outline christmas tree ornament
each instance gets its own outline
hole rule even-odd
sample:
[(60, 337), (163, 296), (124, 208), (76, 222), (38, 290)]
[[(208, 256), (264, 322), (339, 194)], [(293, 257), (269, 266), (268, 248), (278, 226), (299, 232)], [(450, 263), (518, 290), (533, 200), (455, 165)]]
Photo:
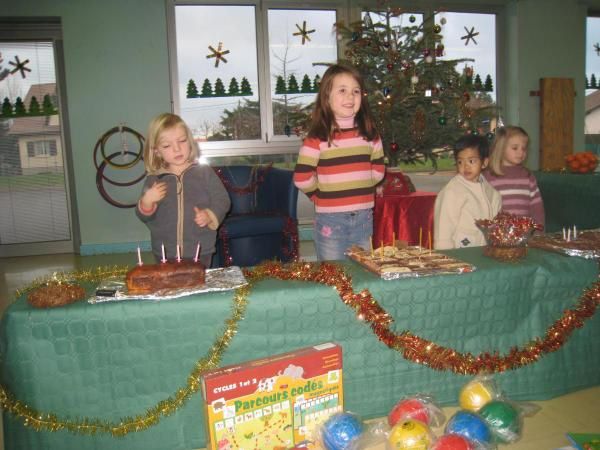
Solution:
[(425, 62), (429, 64), (431, 64), (433, 61), (433, 57), (431, 55), (427, 55), (425, 58)]
[(439, 44), (436, 46), (436, 50), (435, 52), (436, 56), (440, 57), (444, 55), (444, 50), (445, 48), (443, 44)]
[(439, 24), (435, 24), (433, 27), (433, 30), (434, 32), (439, 34), (440, 33), (442, 28)]
[(391, 142), (390, 144), (390, 148), (391, 152), (395, 153), (398, 152), (399, 148), (399, 144), (396, 142)]
[(417, 75), (413, 75), (411, 78), (411, 83), (414, 85), (418, 84), (419, 80), (419, 77)]
[(472, 40), (475, 45), (477, 45), (477, 41), (475, 40), (475, 36), (479, 35), (479, 32), (475, 32), (473, 27), (472, 26), (470, 30), (465, 27), (464, 28), (467, 34), (459, 39), (464, 40), (465, 40), (465, 46), (467, 46), (470, 40), (471, 41)]
[(383, 87), (382, 92), (385, 98), (389, 97), (390, 92), (390, 88), (388, 87)]
[(479, 134), (479, 130), (476, 128), (474, 128), (472, 129), (470, 134), (476, 136), (480, 135)]
[(423, 51), (423, 56), (426, 57), (430, 55), (431, 54), (431, 50), (429, 48), (425, 48)]
[(352, 32), (351, 38), (354, 42), (358, 40), (360, 36), (358, 32)]
[(210, 44), (208, 47), (210, 51), (211, 49), (212, 54), (206, 55), (206, 59), (215, 58), (215, 66), (213, 67), (218, 67), (220, 61), (222, 61), (227, 64), (228, 60), (223, 56), (231, 52), (228, 50), (223, 50), (223, 43), (219, 42), (216, 51)]
[(438, 117), (438, 123), (443, 126), (446, 125), (447, 121), (447, 118), (445, 116), (442, 116)]
[(465, 102), (471, 101), (470, 100), (471, 96), (470, 96), (469, 92), (465, 91), (464, 93), (463, 91), (463, 98)]
[(303, 21), (303, 24), (301, 28), (298, 24), (294, 24), (298, 30), (298, 32), (293, 33), (293, 36), (301, 36), (302, 40), (302, 45), (304, 45), (306, 41), (311, 41), (309, 34), (315, 32), (315, 29), (309, 30), (306, 29), (306, 21)]
[(412, 14), (409, 18), (409, 22), (411, 23), (415, 23), (416, 19), (417, 18), (413, 15)]
[(386, 66), (387, 70), (390, 72), (394, 71), (393, 70), (394, 66), (392, 63), (388, 63)]
[(494, 139), (495, 136), (493, 132), (487, 132), (486, 134), (486, 138), (490, 141)]

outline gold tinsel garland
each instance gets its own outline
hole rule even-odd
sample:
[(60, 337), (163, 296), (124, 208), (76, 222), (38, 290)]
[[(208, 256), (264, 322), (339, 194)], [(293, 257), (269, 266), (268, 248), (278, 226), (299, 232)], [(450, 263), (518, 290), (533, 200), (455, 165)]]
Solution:
[[(225, 329), (222, 335), (216, 338), (208, 354), (197, 362), (184, 387), (143, 414), (114, 423), (92, 418), (85, 418), (78, 420), (61, 419), (56, 414), (40, 412), (12, 397), (5, 387), (0, 384), (0, 407), (23, 421), (24, 425), (32, 427), (35, 431), (51, 431), (66, 430), (81, 434), (109, 433), (114, 436), (124, 436), (130, 433), (144, 430), (158, 423), (162, 417), (172, 414), (182, 407), (191, 396), (199, 390), (201, 377), (204, 372), (218, 366), (225, 351), (236, 333), (239, 321), (243, 318), (248, 296), (254, 284), (267, 278), (313, 282), (334, 287), (343, 302), (355, 311), (358, 319), (368, 323), (381, 342), (402, 354), (405, 359), (442, 371), (447, 370), (461, 374), (493, 373), (516, 369), (534, 363), (547, 353), (555, 351), (562, 347), (576, 328), (582, 328), (586, 320), (592, 317), (600, 303), (600, 282), (596, 281), (584, 291), (575, 308), (565, 310), (562, 316), (547, 329), (543, 338), (537, 337), (522, 348), (514, 347), (504, 357), (495, 352), (484, 352), (476, 356), (436, 344), (407, 331), (397, 334), (389, 329), (393, 320), (366, 289), (356, 294), (352, 286), (351, 277), (339, 266), (329, 263), (295, 263), (284, 265), (270, 261), (244, 273), (250, 284), (235, 290), (231, 315), (225, 322)], [(56, 279), (96, 282), (109, 276), (123, 275), (127, 269), (100, 269), (53, 276)], [(17, 296), (46, 282), (38, 281), (23, 291), (18, 291)]]
[[(0, 384), (0, 408), (21, 419), (24, 425), (38, 431), (52, 431), (67, 430), (74, 433), (90, 435), (100, 433), (109, 433), (116, 437), (121, 437), (133, 432), (145, 430), (158, 423), (162, 417), (173, 414), (189, 400), (193, 394), (199, 390), (201, 377), (204, 372), (218, 367), (223, 355), (237, 332), (237, 325), (243, 317), (246, 307), (250, 286), (246, 285), (235, 290), (231, 314), (225, 321), (225, 328), (222, 334), (216, 338), (212, 346), (204, 357), (197, 361), (184, 387), (178, 389), (172, 396), (160, 401), (144, 413), (133, 417), (126, 417), (117, 422), (111, 422), (94, 418), (85, 418), (77, 420), (62, 418), (52, 413), (41, 412), (13, 397), (4, 386)], [(128, 268), (101, 268), (67, 273), (53, 274), (52, 281), (78, 281), (92, 283), (96, 283), (105, 278), (124, 275)], [(17, 298), (22, 294), (47, 283), (50, 280), (36, 280), (28, 287), (15, 293)]]

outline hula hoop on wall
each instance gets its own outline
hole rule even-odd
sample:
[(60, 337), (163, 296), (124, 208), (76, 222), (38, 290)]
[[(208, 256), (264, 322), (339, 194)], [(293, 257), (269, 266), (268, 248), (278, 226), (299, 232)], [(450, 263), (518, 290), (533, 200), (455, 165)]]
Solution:
[[(113, 199), (108, 193), (104, 187), (103, 180), (106, 179), (103, 175), (103, 173), (107, 165), (110, 164), (110, 160), (123, 153), (119, 152), (114, 152), (104, 161), (100, 165), (97, 171), (96, 178), (96, 185), (99, 192), (103, 199), (113, 206), (120, 208), (131, 208), (135, 207), (137, 203), (127, 204), (119, 202)], [(112, 182), (110, 183), (119, 186), (130, 186), (140, 181), (145, 176), (145, 172), (141, 177), (136, 180), (132, 182), (126, 183), (120, 183)], [(126, 151), (125, 154), (135, 155), (135, 152)]]
[[(136, 131), (126, 126), (116, 126), (106, 132), (97, 142), (94, 152), (94, 160), (96, 163), (96, 151), (99, 145), (102, 157), (104, 162), (117, 169), (126, 169), (131, 167), (138, 163), (143, 157), (143, 153), (144, 137)], [(136, 137), (139, 143), (139, 148), (137, 153), (129, 152), (123, 140), (123, 151), (119, 152), (119, 154), (125, 154), (127, 153), (135, 155), (135, 159), (131, 161), (123, 164), (112, 163), (106, 155), (105, 150), (105, 145), (110, 137), (117, 132), (122, 133), (131, 133)]]

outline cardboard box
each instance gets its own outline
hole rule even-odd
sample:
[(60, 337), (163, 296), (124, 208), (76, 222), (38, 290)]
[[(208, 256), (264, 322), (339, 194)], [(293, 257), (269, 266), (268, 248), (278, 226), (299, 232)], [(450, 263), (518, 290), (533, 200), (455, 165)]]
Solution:
[(334, 413), (343, 411), (342, 364), (342, 348), (330, 342), (319, 345), (219, 369), (206, 373), (202, 378), (202, 391), (205, 404), (205, 413), (208, 439), (207, 450), (284, 450), (300, 444), (309, 449), (317, 448), (314, 440), (316, 427)]

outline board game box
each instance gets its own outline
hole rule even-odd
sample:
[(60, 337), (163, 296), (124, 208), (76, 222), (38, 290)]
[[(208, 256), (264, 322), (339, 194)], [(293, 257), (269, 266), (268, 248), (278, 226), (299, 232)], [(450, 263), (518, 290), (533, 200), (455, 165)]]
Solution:
[(207, 450), (283, 450), (300, 445), (308, 449), (316, 449), (315, 430), (332, 414), (343, 411), (342, 360), (342, 348), (333, 342), (300, 349), (295, 351), (225, 367), (208, 372), (201, 379), (208, 439)]

